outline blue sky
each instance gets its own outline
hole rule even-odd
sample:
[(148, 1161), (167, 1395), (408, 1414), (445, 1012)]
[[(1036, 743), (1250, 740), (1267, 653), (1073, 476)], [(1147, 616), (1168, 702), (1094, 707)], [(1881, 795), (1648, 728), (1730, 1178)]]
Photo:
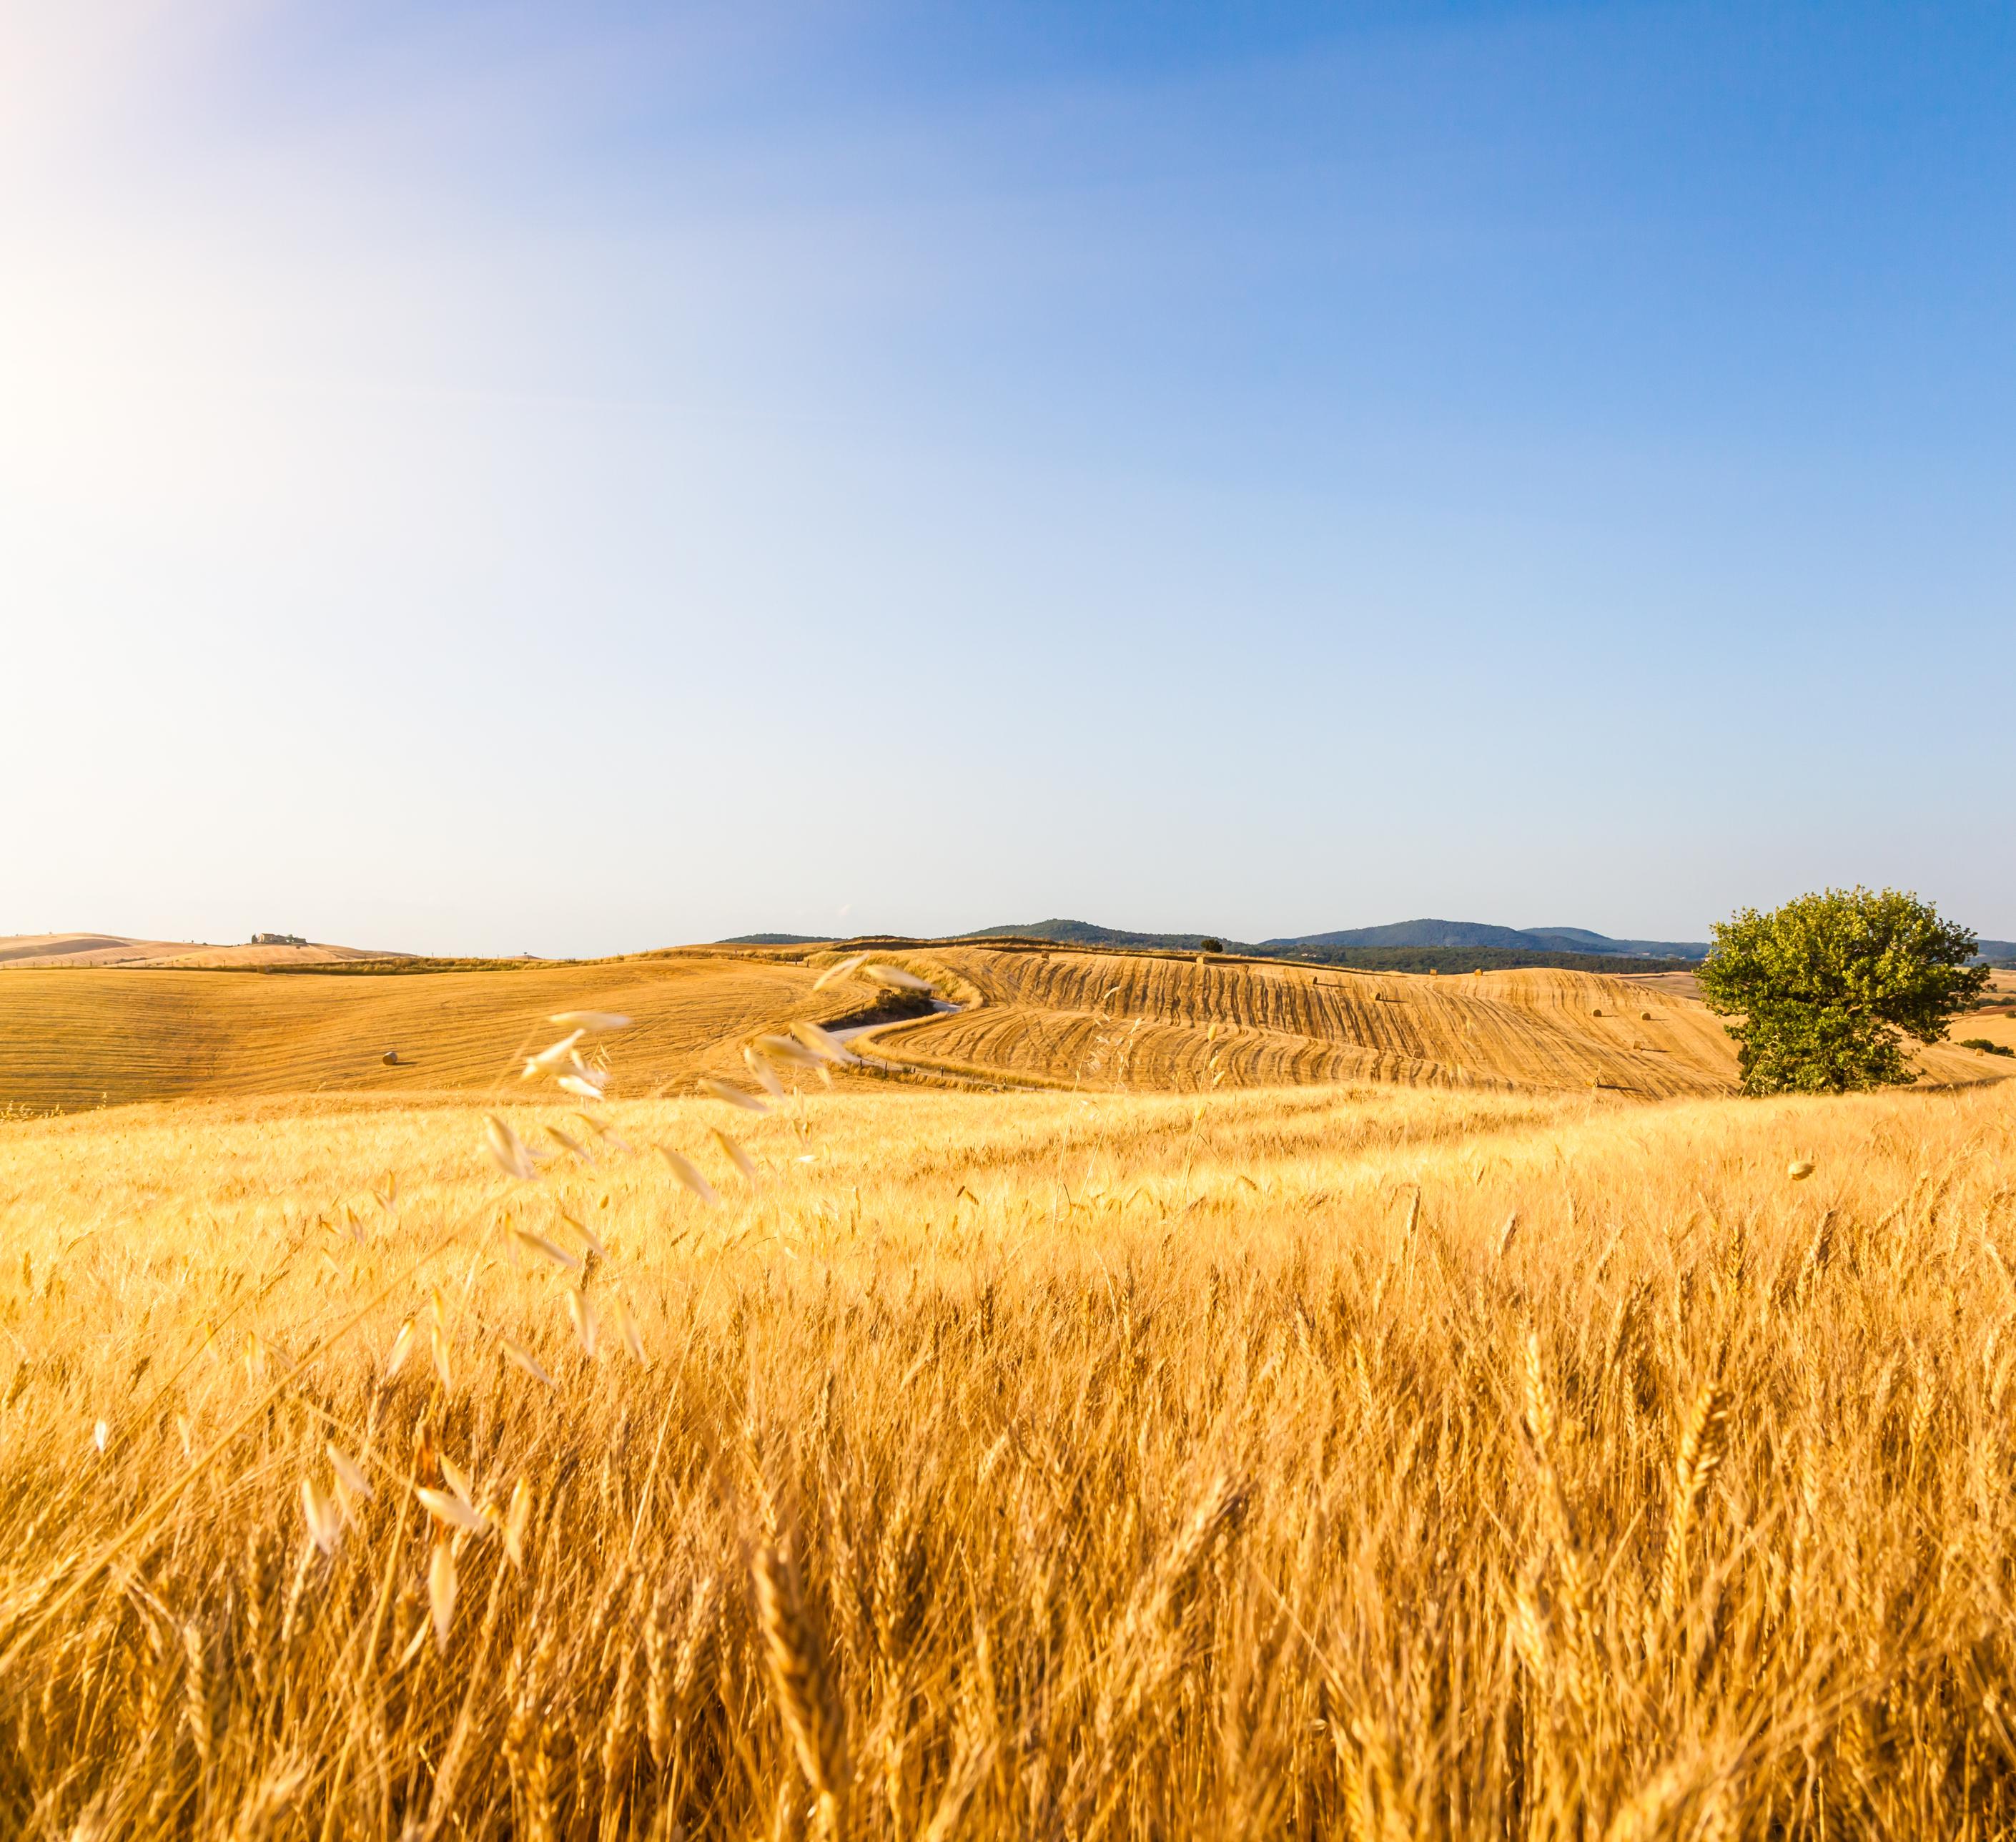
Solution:
[(2016, 19), (1996, 5), (312, 6), (128, 3), (0, 11), (0, 644), (9, 813), (0, 932), (80, 927), (218, 939), (265, 928), (435, 951), (612, 952), (749, 929), (949, 931), (1051, 914), (1257, 937), (1431, 914), (1674, 938), (1827, 881), (1907, 885), (1987, 935), (2016, 937), (2016, 376), (2007, 353), (2016, 261)]

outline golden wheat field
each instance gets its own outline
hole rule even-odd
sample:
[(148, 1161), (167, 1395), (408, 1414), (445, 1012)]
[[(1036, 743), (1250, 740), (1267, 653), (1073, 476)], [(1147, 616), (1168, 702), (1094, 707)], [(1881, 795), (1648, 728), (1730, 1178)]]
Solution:
[(1823, 1101), (1669, 1101), (1386, 1085), (1156, 1095), (819, 1091), (758, 1115), (697, 1099), (613, 1104), (597, 1132), (561, 1107), (514, 1104), (492, 1163), (480, 1107), (369, 1097), (183, 1101), (0, 1124), (0, 1829), (21, 1837), (1629, 1837), (2006, 1835), (2016, 1819), (2014, 1516), (2016, 1088), (1990, 1087)]

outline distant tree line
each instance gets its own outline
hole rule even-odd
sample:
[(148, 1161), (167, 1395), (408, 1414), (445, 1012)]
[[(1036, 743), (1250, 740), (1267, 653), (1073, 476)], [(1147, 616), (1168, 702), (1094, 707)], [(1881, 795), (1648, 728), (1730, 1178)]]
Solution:
[(1542, 968), (1608, 974), (1690, 971), (1698, 962), (1631, 955), (1538, 951), (1501, 948), (1433, 948), (1298, 947), (1290, 949), (1247, 949), (1259, 957), (1367, 971), (1449, 974)]

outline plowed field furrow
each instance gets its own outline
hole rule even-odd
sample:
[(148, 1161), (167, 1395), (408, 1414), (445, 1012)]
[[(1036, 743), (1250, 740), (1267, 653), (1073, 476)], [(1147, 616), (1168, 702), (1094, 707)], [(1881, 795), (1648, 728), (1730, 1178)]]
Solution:
[[(1454, 977), (1367, 974), (1280, 964), (1065, 950), (956, 946), (904, 955), (905, 962), (970, 1000), (964, 1011), (885, 1031), (874, 1040), (878, 1053), (911, 1067), (1039, 1083), (1149, 1089), (1370, 1079), (1420, 1086), (1563, 1090), (1600, 1088), (1654, 1098), (1730, 1091), (1736, 1083), (1735, 1054), (1720, 1020), (1695, 1001), (1597, 975), (1541, 968)], [(1921, 1064), (1935, 1080), (1979, 1080), (1985, 1058), (1940, 1046), (1921, 1053)]]

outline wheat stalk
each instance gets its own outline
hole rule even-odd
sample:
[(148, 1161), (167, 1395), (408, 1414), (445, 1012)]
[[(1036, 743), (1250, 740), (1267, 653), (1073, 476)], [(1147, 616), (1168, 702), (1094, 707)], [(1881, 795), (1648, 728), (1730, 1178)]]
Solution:
[(759, 1629), (773, 1699), (807, 1783), (814, 1793), (821, 1830), (830, 1839), (841, 1833), (849, 1780), (844, 1723), (831, 1689), (822, 1645), (807, 1613), (794, 1566), (783, 1547), (765, 1541), (755, 1548), (752, 1569)]
[(1688, 1542), (1703, 1495), (1723, 1456), (1726, 1411), (1722, 1389), (1712, 1381), (1697, 1391), (1683, 1427), (1674, 1465), (1674, 1493), (1667, 1537), (1660, 1569), (1659, 1616), (1663, 1622), (1672, 1620), (1685, 1588)]

